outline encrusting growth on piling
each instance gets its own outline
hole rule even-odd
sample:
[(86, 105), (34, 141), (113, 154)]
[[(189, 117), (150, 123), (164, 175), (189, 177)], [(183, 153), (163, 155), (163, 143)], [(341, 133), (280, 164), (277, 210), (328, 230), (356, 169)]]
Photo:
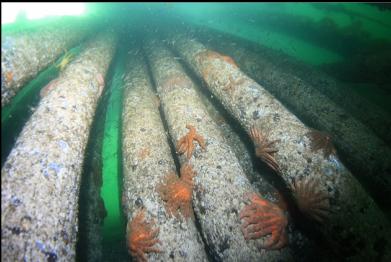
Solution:
[(254, 143), (255, 147), (256, 156), (258, 157), (264, 162), (272, 169), (276, 172), (278, 173), (280, 172), (280, 168), (277, 162), (274, 157), (274, 153), (278, 152), (278, 150), (272, 147), (274, 143), (278, 142), (280, 140), (269, 141), (266, 136), (254, 127), (253, 126), (250, 130), (250, 136)]
[(196, 133), (196, 131), (195, 127), (187, 123), (186, 128), (190, 130), (189, 131), (186, 135), (181, 138), (177, 143), (176, 149), (180, 155), (181, 154), (186, 153), (187, 160), (188, 159), (190, 159), (192, 155), (194, 148), (193, 140), (197, 141), (203, 150), (204, 148), (205, 150), (205, 142), (204, 138), (200, 135)]
[(288, 241), (288, 237), (286, 231), (288, 220), (283, 211), (276, 205), (259, 196), (255, 193), (248, 193), (244, 196), (251, 201), (251, 204), (245, 206), (240, 213), (240, 219), (244, 220), (242, 227), (243, 234), (246, 240), (251, 239), (256, 239), (271, 234), (271, 235), (261, 246), (261, 248), (273, 250), (276, 249), (280, 249), (286, 245)]
[(194, 186), (193, 179), (196, 175), (192, 168), (191, 164), (186, 164), (181, 167), (180, 173), (181, 175), (179, 179), (174, 172), (167, 175), (164, 179), (164, 183), (159, 184), (156, 189), (162, 199), (165, 203), (166, 209), (169, 214), (173, 215), (179, 219), (179, 211), (186, 219), (192, 217), (193, 219), (194, 215), (192, 209), (192, 193)]
[(137, 214), (131, 221), (129, 220), (127, 227), (128, 239), (127, 237), (129, 251), (133, 258), (139, 261), (147, 261), (145, 254), (146, 253), (154, 252), (159, 253), (163, 251), (153, 246), (157, 243), (161, 243), (157, 237), (159, 233), (159, 228), (152, 229), (155, 225), (154, 221), (146, 222), (145, 217), (145, 209), (140, 209)]

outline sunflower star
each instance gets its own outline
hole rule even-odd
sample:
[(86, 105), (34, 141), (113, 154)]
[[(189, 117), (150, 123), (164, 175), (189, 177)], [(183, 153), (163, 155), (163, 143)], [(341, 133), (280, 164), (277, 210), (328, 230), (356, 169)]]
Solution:
[(196, 134), (196, 130), (194, 126), (187, 124), (186, 127), (189, 131), (186, 135), (181, 138), (177, 143), (176, 149), (179, 154), (182, 154), (186, 152), (187, 159), (190, 159), (194, 148), (193, 140), (197, 141), (203, 150), (204, 148), (205, 150), (205, 142), (203, 137), (198, 134)]
[(280, 172), (280, 169), (279, 165), (275, 159), (273, 155), (275, 153), (279, 151), (271, 146), (280, 140), (275, 140), (270, 142), (263, 134), (254, 127), (253, 126), (250, 130), (250, 136), (253, 142), (254, 142), (256, 155), (258, 157), (264, 162), (272, 169), (278, 173)]
[(194, 217), (192, 209), (192, 193), (194, 186), (192, 178), (197, 174), (192, 170), (192, 165), (186, 164), (181, 167), (180, 173), (181, 173), (180, 179), (174, 172), (167, 175), (164, 179), (164, 183), (158, 185), (156, 190), (158, 192), (165, 204), (166, 209), (169, 214), (173, 215), (178, 218), (179, 216), (179, 210), (185, 218)]
[(127, 226), (127, 232), (128, 234), (127, 239), (128, 247), (129, 251), (133, 258), (139, 261), (147, 261), (147, 258), (145, 257), (145, 253), (156, 252), (163, 252), (159, 249), (152, 246), (155, 244), (161, 242), (156, 238), (159, 232), (159, 228), (153, 229), (151, 228), (155, 225), (154, 221), (150, 222), (145, 222), (145, 209), (141, 209), (132, 220), (129, 220)]
[(271, 234), (271, 235), (261, 246), (261, 248), (270, 249), (270, 250), (279, 249), (286, 245), (288, 239), (286, 231), (286, 227), (288, 223), (287, 217), (285, 216), (283, 211), (276, 205), (260, 197), (255, 193), (244, 194), (252, 203), (243, 208), (240, 213), (240, 219), (244, 220), (242, 227), (242, 232), (246, 240), (251, 239), (256, 239)]
[(325, 192), (320, 190), (317, 185), (319, 184), (317, 179), (307, 177), (301, 180), (295, 179), (291, 186), (292, 190), (298, 206), (299, 210), (308, 217), (322, 224), (324, 223), (327, 218), (330, 211), (329, 199), (329, 195)]
[(328, 158), (331, 154), (335, 155), (336, 154), (336, 150), (332, 142), (331, 136), (328, 133), (319, 131), (314, 129), (313, 129), (307, 133), (311, 141), (311, 145), (310, 145), (312, 152), (320, 150), (318, 149), (323, 149), (325, 159), (326, 158)]

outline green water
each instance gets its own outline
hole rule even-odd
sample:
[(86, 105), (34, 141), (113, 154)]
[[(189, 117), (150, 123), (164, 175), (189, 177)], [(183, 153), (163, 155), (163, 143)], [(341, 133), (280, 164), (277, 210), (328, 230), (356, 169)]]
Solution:
[[(90, 3), (85, 17), (75, 20), (67, 18), (61, 19), (48, 18), (33, 22), (21, 20), (13, 24), (2, 26), (2, 35), (27, 32), (33, 32), (48, 23), (67, 23), (71, 21), (76, 24), (87, 20), (95, 24), (100, 32), (107, 29), (116, 31), (123, 38), (139, 37), (152, 28), (157, 35), (175, 25), (190, 26), (198, 26), (228, 34), (259, 45), (279, 51), (288, 56), (319, 70), (323, 70), (331, 76), (345, 83), (347, 88), (391, 114), (391, 88), (390, 75), (383, 72), (391, 72), (391, 54), (384, 49), (391, 47), (391, 10), (380, 10), (377, 6), (366, 4), (340, 4), (282, 3), (278, 4), (262, 3), (229, 4), (217, 3), (157, 3), (153, 4), (141, 3), (137, 4), (117, 3)], [(104, 257), (114, 259), (109, 253), (118, 253), (120, 257), (126, 257), (125, 236), (125, 219), (122, 213), (120, 204), (121, 188), (121, 123), (122, 101), (122, 76), (125, 72), (126, 44), (122, 41), (112, 66), (112, 73), (106, 79), (107, 107), (105, 113), (103, 143), (101, 151), (103, 183), (100, 193), (105, 205), (107, 215), (103, 221), (101, 233), (104, 245)], [(58, 71), (53, 65), (44, 70), (24, 87), (2, 111), (2, 164), (3, 164), (23, 126), (30, 116), (39, 101), (39, 92), (45, 85), (58, 76)], [(364, 77), (359, 78), (355, 65), (361, 62), (371, 70)], [(352, 68), (351, 75), (342, 75), (336, 70), (337, 66)], [(375, 67), (388, 59), (388, 64), (382, 67)], [(79, 46), (72, 50), (76, 55), (81, 51)], [(365, 57), (371, 57), (372, 61), (366, 61)], [(59, 57), (57, 63), (63, 58)]]

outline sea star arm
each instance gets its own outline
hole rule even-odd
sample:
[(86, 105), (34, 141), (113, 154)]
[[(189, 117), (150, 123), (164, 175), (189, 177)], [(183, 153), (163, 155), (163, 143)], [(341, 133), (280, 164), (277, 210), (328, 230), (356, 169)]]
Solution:
[(184, 136), (177, 142), (177, 146), (176, 148), (178, 152), (179, 153), (183, 153), (185, 152), (187, 147), (188, 147), (187, 141), (187, 137), (186, 135)]
[(189, 138), (188, 141), (187, 155), (187, 159), (190, 159), (194, 149), (194, 145), (192, 141), (193, 140)]
[(200, 135), (196, 135), (194, 138), (199, 144), (203, 150), (204, 148), (205, 150), (206, 145), (205, 147), (205, 142), (204, 138)]

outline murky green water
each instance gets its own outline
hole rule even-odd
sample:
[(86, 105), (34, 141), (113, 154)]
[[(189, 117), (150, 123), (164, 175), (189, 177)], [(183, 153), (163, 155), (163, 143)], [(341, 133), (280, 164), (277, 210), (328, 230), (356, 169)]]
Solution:
[[(125, 3), (107, 4), (88, 4), (85, 16), (77, 18), (48, 18), (30, 22), (21, 18), (13, 24), (2, 25), (2, 51), (7, 48), (5, 39), (8, 35), (17, 34), (32, 33), (53, 22), (74, 23), (75, 28), (78, 24), (91, 23), (91, 35), (106, 30), (117, 32), (120, 40), (106, 80), (106, 85), (103, 97), (99, 102), (91, 133), (84, 164), (80, 201), (79, 241), (77, 247), (77, 261), (86, 261), (88, 252), (95, 245), (101, 245), (102, 261), (124, 261), (129, 259), (125, 239), (125, 228), (126, 222), (121, 210), (121, 187), (122, 183), (121, 128), (122, 93), (123, 75), (125, 71), (125, 60), (130, 42), (140, 43), (147, 33), (163, 39), (166, 32), (178, 27), (187, 30), (202, 29), (216, 37), (221, 34), (235, 37), (242, 40), (243, 47), (257, 45), (273, 50), (286, 57), (304, 64), (310, 68), (322, 72), (343, 84), (343, 88), (380, 108), (390, 117), (391, 113), (391, 21), (391, 5), (335, 3), (328, 4), (294, 3), (271, 4), (267, 3), (209, 3), (166, 3), (153, 4), (130, 4)], [(28, 81), (8, 105), (2, 108), (2, 166), (5, 161), (25, 123), (34, 111), (40, 100), (40, 90), (60, 73), (56, 66), (63, 60), (64, 52), (55, 62), (39, 72), (37, 76)], [(91, 199), (88, 182), (94, 179), (101, 180), (100, 192), (94, 194), (96, 198), (100, 196), (105, 204), (98, 213), (95, 223), (101, 237), (93, 242), (88, 238), (89, 228), (87, 214)], [(78, 44), (68, 51), (76, 55), (80, 52)], [(2, 73), (2, 87), (9, 76)], [(89, 173), (97, 174), (98, 178), (87, 178)], [(194, 38), (202, 38), (195, 33)], [(201, 41), (209, 41), (203, 37)]]

